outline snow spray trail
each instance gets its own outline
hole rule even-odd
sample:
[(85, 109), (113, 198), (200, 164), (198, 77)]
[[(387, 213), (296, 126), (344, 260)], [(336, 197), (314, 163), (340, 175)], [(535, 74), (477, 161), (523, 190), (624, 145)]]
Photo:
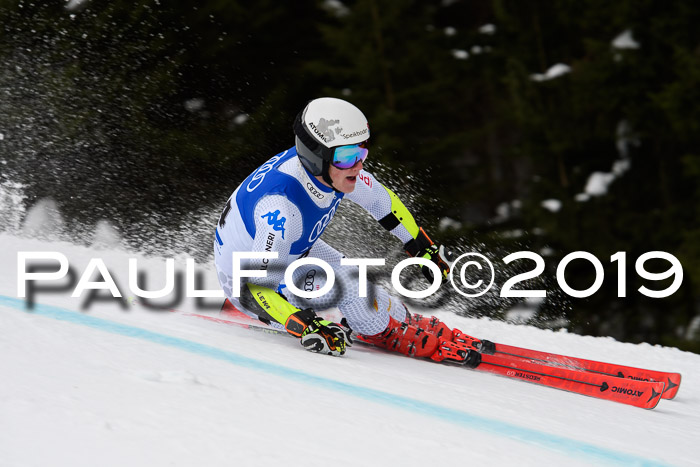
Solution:
[(374, 389), (338, 381), (245, 356), (240, 354), (200, 343), (114, 322), (58, 307), (38, 304), (31, 310), (26, 310), (26, 302), (16, 298), (0, 295), (0, 306), (56, 320), (83, 326), (114, 334), (137, 339), (170, 347), (205, 357), (219, 360), (250, 369), (362, 399), (375, 403), (430, 417), (472, 430), (476, 427), (480, 431), (543, 447), (567, 455), (581, 457), (594, 461), (622, 465), (661, 466), (666, 464), (572, 439), (448, 408), (427, 402)]

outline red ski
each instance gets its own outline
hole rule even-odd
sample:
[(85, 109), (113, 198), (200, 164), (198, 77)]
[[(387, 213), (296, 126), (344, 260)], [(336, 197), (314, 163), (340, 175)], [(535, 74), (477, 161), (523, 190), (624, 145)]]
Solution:
[(481, 363), (476, 367), (476, 371), (485, 371), (507, 377), (564, 390), (597, 398), (603, 399), (652, 410), (659, 402), (664, 391), (665, 383), (627, 379), (557, 366), (553, 366), (505, 356), (481, 354)]
[(614, 377), (646, 382), (665, 382), (665, 388), (661, 398), (670, 399), (676, 397), (681, 381), (681, 373), (665, 372), (638, 368), (616, 364), (590, 360), (534, 350), (501, 344), (495, 344), (495, 351), (494, 356), (512, 358), (534, 363), (586, 372), (603, 376)]
[[(665, 391), (667, 381), (644, 377), (652, 374), (673, 375), (672, 384), (680, 384), (680, 375), (676, 373), (653, 372), (650, 370), (638, 369), (543, 352), (500, 344), (494, 344), (495, 352), (491, 354), (481, 352), (481, 361), (475, 369), (529, 382), (638, 407), (649, 409), (656, 407), (664, 393), (675, 395), (678, 387), (673, 388), (673, 392)], [(245, 328), (286, 335), (284, 331), (274, 329), (264, 323), (241, 312), (227, 301), (218, 318), (197, 313), (184, 313), (187, 315)], [(605, 369), (625, 370), (623, 374), (605, 372)], [(458, 344), (458, 348), (470, 348), (467, 346)], [(593, 364), (610, 366), (604, 368)], [(626, 370), (636, 370), (632, 372)]]

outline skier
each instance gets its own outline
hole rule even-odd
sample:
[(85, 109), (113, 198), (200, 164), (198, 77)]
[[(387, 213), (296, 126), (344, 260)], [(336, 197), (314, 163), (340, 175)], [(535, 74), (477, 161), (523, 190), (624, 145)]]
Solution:
[[(371, 284), (368, 297), (359, 297), (357, 266), (340, 266), (342, 254), (319, 238), (334, 215), (341, 200), (347, 199), (363, 207), (386, 229), (399, 239), (409, 255), (428, 259), (437, 264), (444, 282), (450, 268), (438, 249), (396, 195), (362, 168), (368, 154), (370, 131), (365, 115), (353, 104), (339, 99), (326, 97), (313, 100), (298, 114), (294, 122), (295, 146), (269, 159), (242, 182), (228, 200), (217, 225), (214, 244), (216, 265), (219, 281), (229, 301), (240, 310), (300, 338), (300, 342), (307, 350), (333, 355), (343, 355), (352, 342), (351, 332), (356, 332), (363, 341), (411, 356), (453, 360), (471, 366), (477, 364), (479, 341), (449, 328), (437, 319), (410, 313), (402, 303), (381, 287)], [(320, 297), (307, 299), (285, 291), (284, 274), (287, 265), (302, 257), (319, 258), (335, 269), (336, 281), (331, 291)], [(299, 289), (316, 290), (326, 284), (326, 275), (319, 266), (307, 264), (296, 269), (291, 280)], [(265, 271), (265, 277), (245, 277), (236, 285), (232, 278), (232, 252), (277, 252), (278, 259), (256, 258), (241, 261), (241, 270)], [(340, 324), (321, 319), (315, 312), (337, 307), (344, 317)], [(433, 278), (429, 268), (423, 266), (422, 271), (431, 282)]]

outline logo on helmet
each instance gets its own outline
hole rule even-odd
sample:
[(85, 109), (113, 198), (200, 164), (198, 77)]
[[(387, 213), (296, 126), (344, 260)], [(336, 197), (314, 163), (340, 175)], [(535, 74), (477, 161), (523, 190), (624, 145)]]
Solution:
[(343, 127), (332, 128), (335, 126), (340, 124), (340, 120), (336, 119), (334, 120), (322, 118), (318, 120), (318, 125), (315, 126), (313, 122), (309, 122), (309, 126), (316, 136), (318, 136), (323, 142), (327, 144), (335, 140), (335, 135), (339, 135), (346, 139), (361, 135), (366, 133), (370, 130), (368, 129), (348, 134), (343, 134)]
[(364, 135), (368, 134), (369, 130), (368, 128), (362, 130), (353, 132), (352, 133), (342, 134), (342, 133), (339, 135), (345, 139), (348, 139), (360, 136), (364, 136)]
[[(335, 140), (335, 139), (334, 131), (331, 127), (338, 125), (340, 121), (338, 119), (332, 120), (328, 120), (324, 118), (320, 118), (318, 123), (316, 126), (313, 122), (309, 122), (308, 125), (317, 137), (318, 137), (325, 143), (329, 143)], [(342, 128), (339, 128), (334, 130), (338, 133), (343, 130)]]

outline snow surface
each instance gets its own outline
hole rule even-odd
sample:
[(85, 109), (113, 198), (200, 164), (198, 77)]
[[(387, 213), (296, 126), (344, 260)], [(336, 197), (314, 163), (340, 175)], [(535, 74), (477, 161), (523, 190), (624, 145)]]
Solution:
[[(357, 344), (341, 359), (305, 352), (293, 338), (262, 333), (187, 316), (186, 310), (215, 315), (219, 301), (205, 298), (209, 311), (185, 298), (174, 307), (183, 313), (151, 310), (131, 299), (127, 281), (128, 258), (136, 256), (149, 281), (141, 287), (156, 290), (163, 286), (164, 259), (141, 256), (118, 249), (104, 250), (0, 234), (0, 423), (0, 466), (113, 466), (348, 465), (414, 466), (451, 465), (699, 465), (700, 401), (698, 394), (700, 356), (675, 349), (543, 330), (484, 319), (467, 319), (439, 310), (434, 313), (449, 324), (474, 335), (504, 343), (682, 373), (684, 379), (676, 400), (662, 400), (657, 408), (649, 411), (459, 368), (412, 359)], [(17, 251), (58, 251), (66, 255), (79, 278), (91, 258), (102, 258), (130, 304), (125, 310), (115, 302), (70, 298), (72, 289), (38, 293), (33, 311), (26, 311), (26, 301), (17, 297)], [(211, 264), (201, 264), (205, 289), (217, 288)], [(176, 264), (184, 267), (184, 260), (176, 257)]]

